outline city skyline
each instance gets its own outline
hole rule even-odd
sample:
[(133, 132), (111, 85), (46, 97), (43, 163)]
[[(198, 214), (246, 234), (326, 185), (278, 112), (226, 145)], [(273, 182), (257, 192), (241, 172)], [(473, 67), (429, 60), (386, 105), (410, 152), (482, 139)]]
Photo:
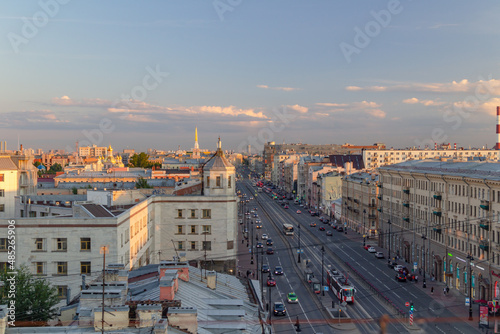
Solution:
[(382, 141), (389, 147), (433, 146), (435, 142), (456, 143), (460, 147), (493, 147), (496, 141), (495, 124), (496, 106), (500, 104), (500, 76), (496, 54), (499, 47), (490, 41), (499, 34), (493, 26), (500, 5), (492, 1), (473, 3), (462, 1), (431, 3), (400, 1), (347, 3), (284, 1), (267, 2), (233, 1), (215, 1), (200, 4), (194, 1), (136, 3), (111, 1), (106, 2), (30, 1), (1, 6), (2, 38), (0, 48), (5, 67), (1, 88), (3, 95), (0, 141), (8, 141), (8, 149), (14, 149), (18, 139), (26, 147), (48, 149), (73, 149), (77, 140), (83, 145), (112, 146), (118, 150), (130, 147), (142, 152), (150, 148), (170, 150), (193, 148), (194, 128), (198, 128), (200, 147), (213, 150), (220, 135), (225, 150), (245, 150), (250, 143), (254, 153), (268, 141), (293, 143), (370, 145)]

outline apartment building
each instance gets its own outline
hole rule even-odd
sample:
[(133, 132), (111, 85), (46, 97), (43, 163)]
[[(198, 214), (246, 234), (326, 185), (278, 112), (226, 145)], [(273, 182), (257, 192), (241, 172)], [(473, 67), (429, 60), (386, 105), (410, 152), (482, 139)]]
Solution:
[(379, 175), (375, 173), (359, 172), (344, 176), (342, 183), (342, 216), (341, 220), (345, 225), (363, 235), (367, 238), (374, 238), (379, 236), (379, 211), (377, 210), (380, 199), (379, 192)]
[(438, 281), (444, 281), (450, 287), (458, 290), (468, 296), (470, 287), (472, 299), (500, 300), (500, 228), (497, 223), (500, 217), (500, 164), (481, 161), (437, 161), (422, 160), (409, 161), (391, 166), (386, 166), (379, 169), (381, 177), (382, 200), (378, 209), (383, 212), (381, 221), (379, 245), (389, 248), (392, 256), (397, 254), (412, 263)]

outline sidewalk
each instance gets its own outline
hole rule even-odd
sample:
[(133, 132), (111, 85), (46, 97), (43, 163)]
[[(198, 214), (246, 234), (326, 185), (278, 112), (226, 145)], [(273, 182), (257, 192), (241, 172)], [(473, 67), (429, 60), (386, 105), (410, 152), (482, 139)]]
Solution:
[[(257, 266), (257, 254), (253, 254), (254, 262), (255, 263), (251, 264), (251, 257), (250, 250), (252, 245), (251, 240), (248, 240), (243, 237), (244, 224), (239, 224), (238, 228), (237, 251), (237, 262), (236, 264), (237, 268), (236, 277), (245, 278), (257, 279), (257, 272), (256, 274)], [(247, 245), (247, 240), (248, 242), (248, 248)], [(254, 236), (255, 239), (255, 233)], [(260, 258), (260, 252), (259, 255)]]

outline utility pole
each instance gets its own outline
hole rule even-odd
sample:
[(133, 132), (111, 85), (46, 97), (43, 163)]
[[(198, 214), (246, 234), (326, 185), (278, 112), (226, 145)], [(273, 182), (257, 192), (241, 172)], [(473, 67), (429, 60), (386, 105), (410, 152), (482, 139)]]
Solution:
[(205, 270), (205, 279), (206, 277), (206, 265), (207, 249), (207, 244), (206, 237), (208, 232), (206, 229), (204, 232), (204, 264), (203, 266)]
[(423, 259), (423, 264), (424, 268), (423, 273), (423, 288), (426, 288), (426, 275), (425, 271), (426, 267), (425, 256), (425, 245), (426, 235), (422, 235), (423, 243), (423, 248), (424, 252)]
[[(269, 302), (268, 306), (269, 314), (269, 323), (270, 327), (272, 323), (271, 316), (272, 318), (272, 304), (271, 299), (272, 295), (271, 286), (268, 287)], [(269, 271), (268, 279), (269, 277), (269, 280), (272, 276), (271, 275), (271, 271)]]
[(322, 256), (321, 273), (321, 285), (322, 293), (323, 297), (325, 295), (324, 292), (323, 282), (324, 276), (324, 255), (325, 249), (324, 251), (324, 246), (321, 247)]
[(363, 210), (363, 246), (367, 245), (366, 244), (366, 237), (365, 220), (366, 211), (364, 208)]
[(389, 219), (388, 222), (387, 222), (389, 226), (389, 239), (388, 237), (389, 247), (388, 262), (391, 263), (391, 222)]
[(472, 308), (472, 267), (474, 258), (469, 254), (467, 257), (469, 266), (468, 288), (469, 292), (468, 294), (469, 300), (469, 316), (468, 320), (473, 321)]
[(106, 246), (101, 246), (100, 251), (101, 254), (103, 254), (103, 273), (102, 292), (102, 312), (101, 329), (101, 333), (104, 333), (104, 316), (105, 310), (104, 312), (105, 302), (105, 256), (108, 251), (108, 247)]

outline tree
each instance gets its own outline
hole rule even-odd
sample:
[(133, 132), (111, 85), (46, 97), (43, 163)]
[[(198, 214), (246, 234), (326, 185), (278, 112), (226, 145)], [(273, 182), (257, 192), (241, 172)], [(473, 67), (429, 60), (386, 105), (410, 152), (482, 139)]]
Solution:
[(56, 163), (52, 165), (49, 170), (49, 173), (56, 174), (54, 173), (59, 172), (63, 170), (63, 167), (58, 163)]
[[(9, 305), (11, 300), (15, 300), (16, 323), (31, 322), (45, 322), (53, 318), (58, 314), (57, 309), (54, 307), (59, 301), (57, 288), (53, 286), (44, 279), (38, 279), (33, 276), (28, 267), (23, 266), (17, 269), (17, 275), (12, 275), (6, 270), (0, 272), (0, 280), (4, 282), (4, 285), (0, 287), (0, 304)], [(15, 294), (10, 293), (10, 287), (15, 285)], [(12, 285), (10, 279), (14, 279), (14, 284)]]
[(130, 158), (129, 163), (129, 167), (137, 167), (148, 168), (150, 164), (149, 160), (148, 162), (149, 157), (150, 156), (143, 152), (139, 153), (141, 154), (135, 154)]
[(78, 194), (78, 189), (75, 187), (72, 188), (72, 193), (76, 195)]
[(148, 184), (146, 179), (139, 177), (139, 178), (136, 183), (136, 188), (154, 188)]
[(41, 162), (37, 161), (36, 161), (32, 164), (36, 167), (37, 167), (41, 165)]

